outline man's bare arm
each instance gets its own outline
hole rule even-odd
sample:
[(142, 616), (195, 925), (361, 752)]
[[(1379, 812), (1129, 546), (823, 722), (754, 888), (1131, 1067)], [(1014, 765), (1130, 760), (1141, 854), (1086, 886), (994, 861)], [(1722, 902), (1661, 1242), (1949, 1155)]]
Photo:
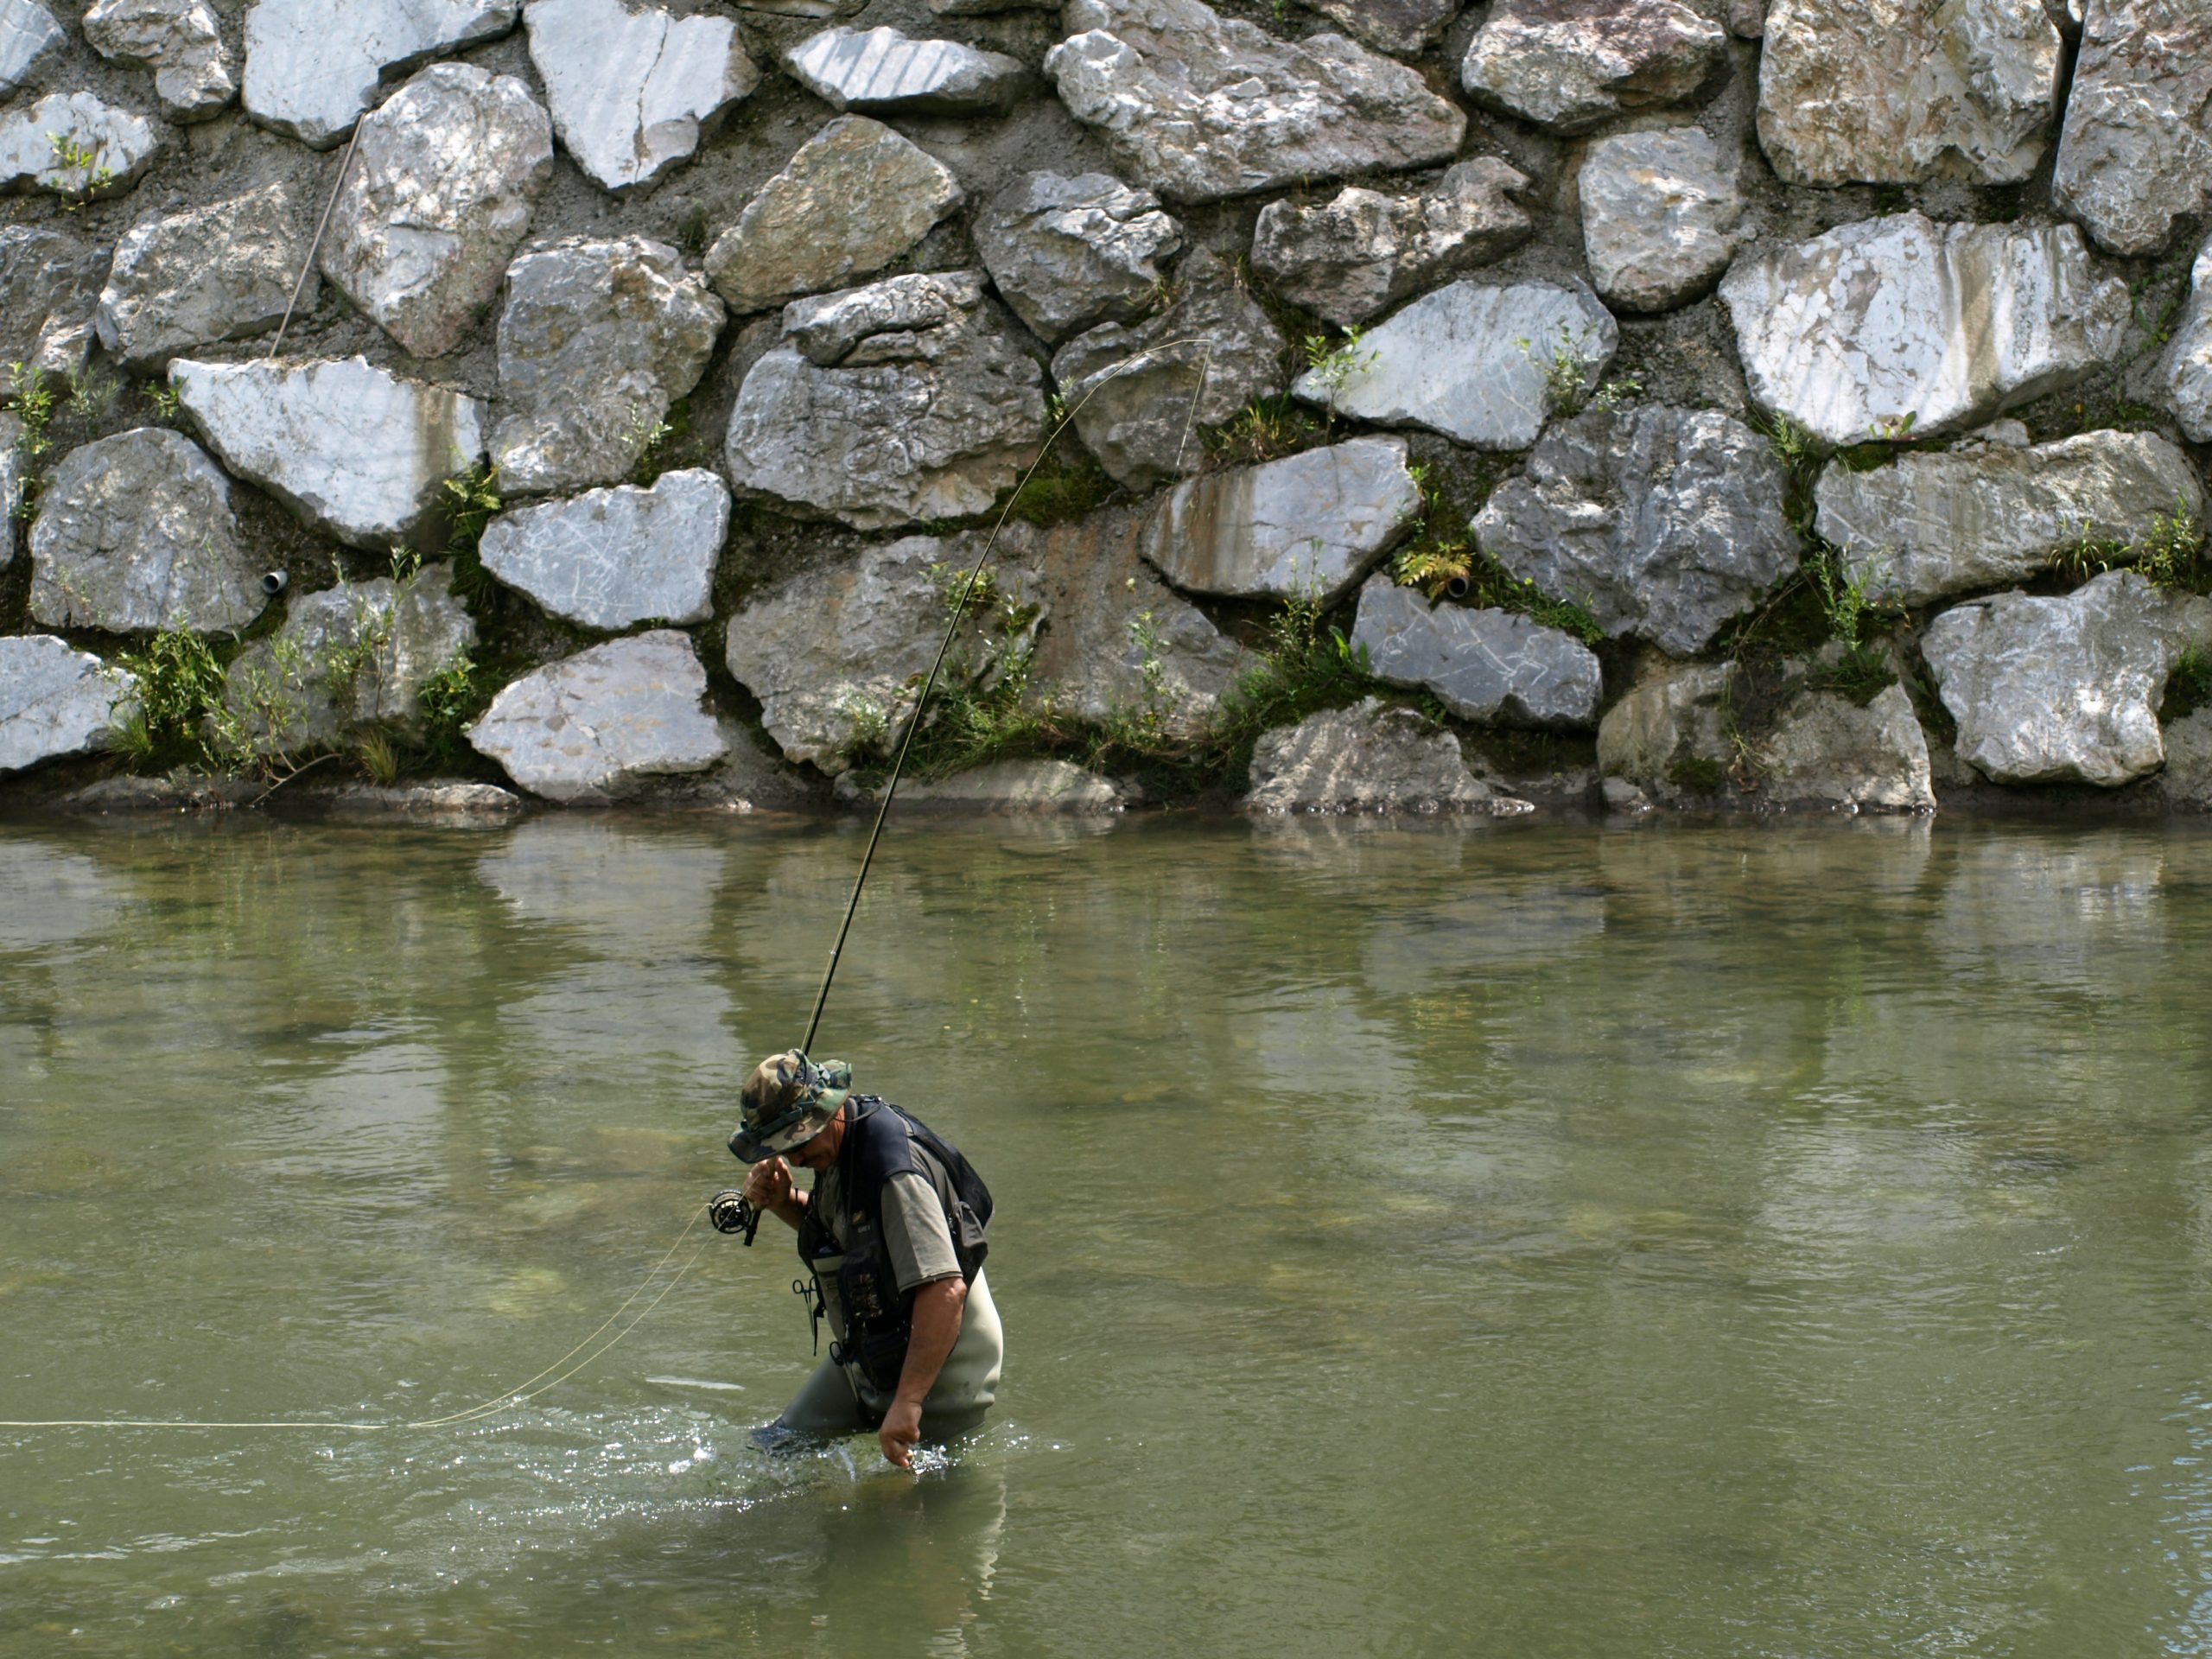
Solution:
[(909, 1448), (919, 1440), (921, 1409), (960, 1333), (968, 1288), (965, 1280), (954, 1276), (926, 1283), (915, 1290), (909, 1344), (895, 1397), (878, 1435), (886, 1459), (901, 1467), (911, 1467)]

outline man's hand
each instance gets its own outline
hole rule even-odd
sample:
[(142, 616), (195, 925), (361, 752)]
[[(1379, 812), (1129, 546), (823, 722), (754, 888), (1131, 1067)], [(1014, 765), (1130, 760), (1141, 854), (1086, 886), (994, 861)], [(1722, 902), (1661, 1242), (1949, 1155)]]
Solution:
[(886, 1459), (901, 1469), (912, 1469), (910, 1450), (920, 1439), (921, 1403), (918, 1400), (894, 1399), (879, 1431), (879, 1443)]
[(760, 1209), (772, 1211), (795, 1227), (798, 1203), (788, 1165), (781, 1157), (772, 1156), (752, 1166), (743, 1188), (744, 1197)]

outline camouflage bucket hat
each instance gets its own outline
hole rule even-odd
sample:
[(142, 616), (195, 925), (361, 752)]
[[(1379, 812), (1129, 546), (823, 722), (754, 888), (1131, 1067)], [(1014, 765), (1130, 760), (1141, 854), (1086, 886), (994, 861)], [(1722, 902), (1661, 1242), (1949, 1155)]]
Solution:
[(791, 1150), (817, 1136), (828, 1125), (849, 1096), (852, 1068), (842, 1060), (816, 1064), (798, 1052), (785, 1052), (763, 1061), (751, 1071), (741, 1090), (741, 1124), (728, 1141), (733, 1154), (749, 1164)]

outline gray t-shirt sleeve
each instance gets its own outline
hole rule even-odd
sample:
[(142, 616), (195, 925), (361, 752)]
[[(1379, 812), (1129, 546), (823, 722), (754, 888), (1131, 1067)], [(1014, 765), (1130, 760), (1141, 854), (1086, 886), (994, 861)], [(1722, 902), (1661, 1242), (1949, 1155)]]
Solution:
[(960, 1275), (958, 1260), (937, 1192), (926, 1178), (911, 1171), (891, 1175), (883, 1187), (879, 1204), (882, 1235), (901, 1294), (921, 1285)]

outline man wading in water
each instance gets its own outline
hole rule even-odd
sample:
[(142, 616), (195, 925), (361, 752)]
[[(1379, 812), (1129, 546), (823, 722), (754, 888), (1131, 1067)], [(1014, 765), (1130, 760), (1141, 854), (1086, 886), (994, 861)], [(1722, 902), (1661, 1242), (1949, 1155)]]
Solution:
[[(729, 1140), (730, 1151), (753, 1166), (742, 1194), (760, 1211), (772, 1211), (796, 1230), (816, 1332), (826, 1319), (834, 1338), (825, 1357), (776, 1421), (776, 1428), (818, 1434), (845, 1434), (875, 1427), (883, 1453), (894, 1465), (911, 1467), (909, 1449), (920, 1440), (940, 1440), (978, 1426), (994, 1400), (1002, 1363), (1002, 1331), (982, 1271), (992, 1200), (962, 1154), (916, 1120), (878, 1096), (850, 1094), (851, 1067), (835, 1060), (817, 1065), (796, 1052), (776, 1055), (755, 1066), (741, 1090), (741, 1126)], [(816, 1173), (810, 1195), (796, 1190), (785, 1157)]]

